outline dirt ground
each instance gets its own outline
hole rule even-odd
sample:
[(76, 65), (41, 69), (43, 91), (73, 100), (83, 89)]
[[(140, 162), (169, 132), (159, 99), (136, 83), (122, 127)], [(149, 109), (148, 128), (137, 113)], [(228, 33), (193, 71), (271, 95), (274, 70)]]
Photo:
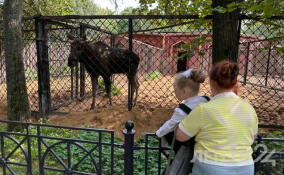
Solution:
[(136, 132), (136, 138), (142, 135), (142, 133), (149, 132), (153, 132), (159, 128), (162, 122), (167, 120), (171, 116), (173, 109), (156, 108), (144, 109), (144, 110), (137, 108), (133, 108), (132, 111), (128, 111), (126, 107), (122, 106), (116, 106), (114, 107), (110, 107), (98, 109), (86, 112), (75, 112), (65, 116), (61, 116), (55, 115), (50, 117), (51, 124), (73, 126), (77, 126), (79, 127), (83, 125), (91, 126), (95, 126), (101, 128), (107, 129), (114, 130), (116, 135), (123, 137), (122, 131), (125, 127), (126, 121), (131, 120), (134, 122), (134, 128)]
[[(125, 127), (126, 121), (130, 120), (134, 122), (134, 128), (136, 132), (135, 138), (139, 137), (142, 134), (146, 132), (153, 132), (159, 128), (162, 122), (166, 121), (171, 116), (173, 109), (157, 108), (141, 109), (135, 107), (129, 112), (125, 106), (116, 106), (112, 107), (107, 107), (93, 110), (84, 112), (73, 112), (66, 115), (57, 114), (57, 115), (49, 115), (50, 124), (68, 126), (73, 126), (77, 127), (86, 126), (92, 126), (105, 129), (114, 130), (116, 135), (123, 137), (123, 133), (122, 132)], [(7, 106), (0, 103), (0, 120), (7, 120)]]
[(7, 106), (3, 104), (0, 103), (0, 120), (6, 120), (7, 118)]
[[(126, 106), (109, 106), (89, 111), (81, 112), (72, 112), (68, 114), (64, 115), (60, 114), (54, 115), (49, 115), (50, 124), (68, 126), (74, 126), (78, 127), (85, 126), (92, 126), (105, 129), (114, 130), (115, 134), (123, 138), (123, 134), (122, 132), (125, 127), (125, 122), (129, 120), (133, 121), (135, 125), (134, 128), (136, 132), (135, 139), (142, 135), (146, 132), (153, 132), (157, 130), (161, 125), (164, 122), (170, 118), (173, 111), (173, 109), (169, 108), (160, 108), (142, 107), (141, 109), (141, 104), (137, 107), (133, 107), (132, 111), (128, 111)], [(259, 117), (260, 124), (266, 124), (284, 125), (283, 115), (284, 113), (284, 106), (278, 111), (274, 111), (274, 115), (268, 113), (265, 117)], [(3, 120), (7, 119), (7, 114), (6, 116), (7, 109), (6, 105), (0, 104), (0, 119)]]
[[(165, 76), (149, 81), (140, 80), (140, 84), (138, 100), (136, 107), (130, 112), (127, 109), (127, 86), (124, 85), (127, 81), (126, 77), (120, 78), (115, 78), (115, 83), (117, 87), (121, 89), (121, 94), (112, 98), (113, 102), (113, 106), (108, 105), (108, 99), (98, 95), (97, 100), (97, 106), (95, 110), (89, 110), (91, 105), (91, 98), (87, 98), (81, 101), (76, 101), (67, 106), (63, 107), (56, 111), (63, 114), (50, 115), (50, 123), (58, 125), (73, 126), (81, 127), (82, 125), (95, 126), (101, 128), (114, 130), (116, 135), (123, 136), (122, 131), (127, 120), (131, 120), (134, 121), (136, 133), (136, 138), (145, 132), (152, 132), (158, 129), (162, 123), (170, 118), (174, 108), (178, 103), (173, 94), (173, 90), (172, 86), (173, 78), (172, 76), (168, 77)], [(255, 108), (258, 114), (260, 124), (284, 125), (284, 91), (265, 91), (265, 89), (247, 84), (246, 86), (241, 86), (239, 96), (250, 102)], [(68, 79), (60, 79), (53, 81), (51, 85), (52, 101), (55, 102), (63, 102), (70, 99), (70, 83)], [(28, 83), (28, 87), (35, 87), (28, 90), (30, 95), (30, 102), (33, 106), (37, 105), (37, 85), (33, 83)], [(210, 90), (208, 80), (201, 86), (201, 91), (200, 95), (208, 94)], [(0, 119), (6, 119), (6, 113), (7, 111), (6, 104), (0, 104)], [(59, 86), (61, 87), (57, 90), (53, 87)], [(0, 91), (4, 89), (1, 86)]]

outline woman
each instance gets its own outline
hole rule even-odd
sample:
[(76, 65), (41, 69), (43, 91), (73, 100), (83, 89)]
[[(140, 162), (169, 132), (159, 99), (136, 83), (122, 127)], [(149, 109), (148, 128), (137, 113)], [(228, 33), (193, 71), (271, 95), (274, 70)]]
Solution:
[(226, 61), (222, 61), (214, 66), (210, 73), (210, 86), (213, 97), (210, 102), (200, 104), (179, 124), (179, 128), (177, 132), (177, 141), (186, 141), (195, 135), (195, 141), (196, 141), (194, 154), (195, 154), (193, 171), (193, 175), (254, 175), (254, 163), (252, 157), (252, 150), (251, 146), (257, 133), (258, 121), (256, 113), (253, 107), (236, 95), (237, 81), (239, 70), (237, 64)]

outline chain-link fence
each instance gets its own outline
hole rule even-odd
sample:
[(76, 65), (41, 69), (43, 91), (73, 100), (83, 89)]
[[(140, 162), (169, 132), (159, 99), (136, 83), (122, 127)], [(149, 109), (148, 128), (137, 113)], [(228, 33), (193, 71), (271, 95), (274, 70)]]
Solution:
[[(192, 57), (186, 59), (186, 68), (198, 67), (208, 73), (212, 62), (212, 26), (211, 19), (201, 19), (184, 16), (70, 16), (67, 17), (43, 17), (39, 18), (42, 29), (35, 27), (35, 19), (25, 20), (23, 25), (24, 37), (24, 58), (28, 91), (31, 109), (35, 111), (39, 110), (39, 98), (38, 91), (44, 91), (38, 89), (38, 72), (37, 65), (44, 54), (37, 53), (36, 44), (41, 45), (46, 39), (47, 49), (46, 55), (48, 61), (47, 68), (50, 76), (45, 82), (49, 87), (51, 102), (51, 110), (60, 112), (85, 111), (90, 109), (92, 101), (92, 84), (88, 69), (93, 66), (93, 74), (98, 73), (100, 76), (96, 93), (96, 108), (110, 105), (104, 89), (108, 86), (104, 84), (102, 76), (106, 79), (111, 75), (111, 87), (112, 105), (122, 105), (127, 107), (128, 101), (128, 80), (126, 74), (112, 74), (112, 70), (128, 73), (130, 62), (125, 62), (126, 65), (115, 63), (122, 58), (115, 57), (107, 63), (99, 63), (95, 65), (85, 60), (71, 69), (68, 65), (68, 58), (70, 54), (71, 42), (68, 35), (81, 38), (80, 42), (85, 42), (84, 37), (91, 44), (101, 41), (108, 45), (105, 49), (118, 48), (131, 50), (139, 56), (140, 60), (137, 72), (137, 77), (139, 84), (137, 103), (137, 108), (154, 107), (174, 108), (178, 102), (174, 95), (172, 84), (177, 70), (177, 55), (184, 44), (193, 42), (198, 38), (206, 38), (205, 42), (194, 51)], [(242, 22), (239, 49), (239, 62), (241, 73), (239, 78), (240, 86), (240, 96), (249, 101), (256, 109), (258, 114), (264, 121), (273, 120), (275, 124), (279, 124), (279, 119), (283, 118), (284, 91), (283, 87), (284, 81), (283, 77), (284, 69), (284, 54), (278, 52), (277, 48), (284, 40), (279, 35), (283, 29), (275, 26), (283, 24), (283, 18), (272, 20), (271, 25), (253, 19), (245, 18)], [(5, 68), (3, 53), (1, 53), (0, 68), (1, 73), (0, 82), (0, 95), (1, 103), (6, 103)], [(202, 85), (200, 95), (210, 94), (208, 79)], [(83, 56), (87, 58), (104, 57), (91, 52)], [(36, 34), (36, 31), (43, 32), (43, 35)], [(113, 52), (118, 55), (121, 50)]]

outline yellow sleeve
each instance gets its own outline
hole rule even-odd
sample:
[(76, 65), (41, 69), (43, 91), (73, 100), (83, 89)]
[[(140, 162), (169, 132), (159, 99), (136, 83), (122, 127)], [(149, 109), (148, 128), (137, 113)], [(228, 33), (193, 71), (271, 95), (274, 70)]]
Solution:
[(197, 107), (193, 109), (187, 117), (183, 120), (181, 122), (179, 125), (179, 127), (184, 133), (190, 137), (192, 137), (196, 135), (199, 131), (201, 128), (202, 122), (201, 105), (198, 105)]
[(251, 128), (254, 135), (256, 135), (258, 132), (258, 123), (259, 125), (258, 121), (258, 117), (256, 112), (253, 106), (249, 104), (250, 108), (251, 111), (254, 118), (254, 120), (251, 127), (250, 125), (250, 129)]
[(258, 124), (258, 118), (256, 112), (255, 114), (255, 118), (256, 122), (255, 127), (255, 132), (253, 133), (257, 134), (258, 132), (258, 126), (259, 122)]

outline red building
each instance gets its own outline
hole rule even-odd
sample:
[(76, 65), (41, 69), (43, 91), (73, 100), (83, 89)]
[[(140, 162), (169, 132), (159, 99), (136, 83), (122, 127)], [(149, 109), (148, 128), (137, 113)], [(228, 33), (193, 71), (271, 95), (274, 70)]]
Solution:
[[(204, 34), (173, 33), (134, 33), (133, 36), (133, 50), (139, 54), (142, 61), (142, 63), (144, 59), (144, 64), (148, 64), (147, 68), (148, 66), (153, 67), (147, 72), (157, 70), (154, 66), (159, 66), (159, 71), (166, 73), (176, 73), (177, 61), (176, 57), (181, 47), (186, 43), (192, 42), (195, 38), (200, 37)], [(257, 52), (258, 48), (267, 46), (269, 41), (257, 41), (262, 39), (253, 36), (249, 36), (241, 36), (240, 43), (239, 61), (240, 65), (241, 72), (244, 72), (245, 60), (248, 59), (248, 70), (258, 58), (255, 57), (253, 52)], [(212, 56), (211, 41), (199, 46), (197, 51), (195, 51), (194, 56), (187, 59), (187, 68), (197, 67), (201, 66), (209, 69), (209, 66), (212, 62)], [(124, 47), (128, 40), (127, 34), (116, 39), (116, 47)], [(139, 48), (144, 44), (152, 47), (152, 51), (147, 50)], [(251, 42), (248, 53), (246, 47), (248, 42)], [(206, 39), (211, 40), (212, 36), (211, 34), (207, 35)], [(156, 54), (154, 53), (158, 51), (163, 51), (163, 53)], [(200, 51), (204, 53), (202, 56), (197, 53)], [(155, 57), (153, 58), (145, 58), (147, 57)], [(158, 65), (162, 62), (162, 66)], [(151, 51), (151, 54), (147, 53)], [(249, 55), (246, 54), (249, 53)]]

